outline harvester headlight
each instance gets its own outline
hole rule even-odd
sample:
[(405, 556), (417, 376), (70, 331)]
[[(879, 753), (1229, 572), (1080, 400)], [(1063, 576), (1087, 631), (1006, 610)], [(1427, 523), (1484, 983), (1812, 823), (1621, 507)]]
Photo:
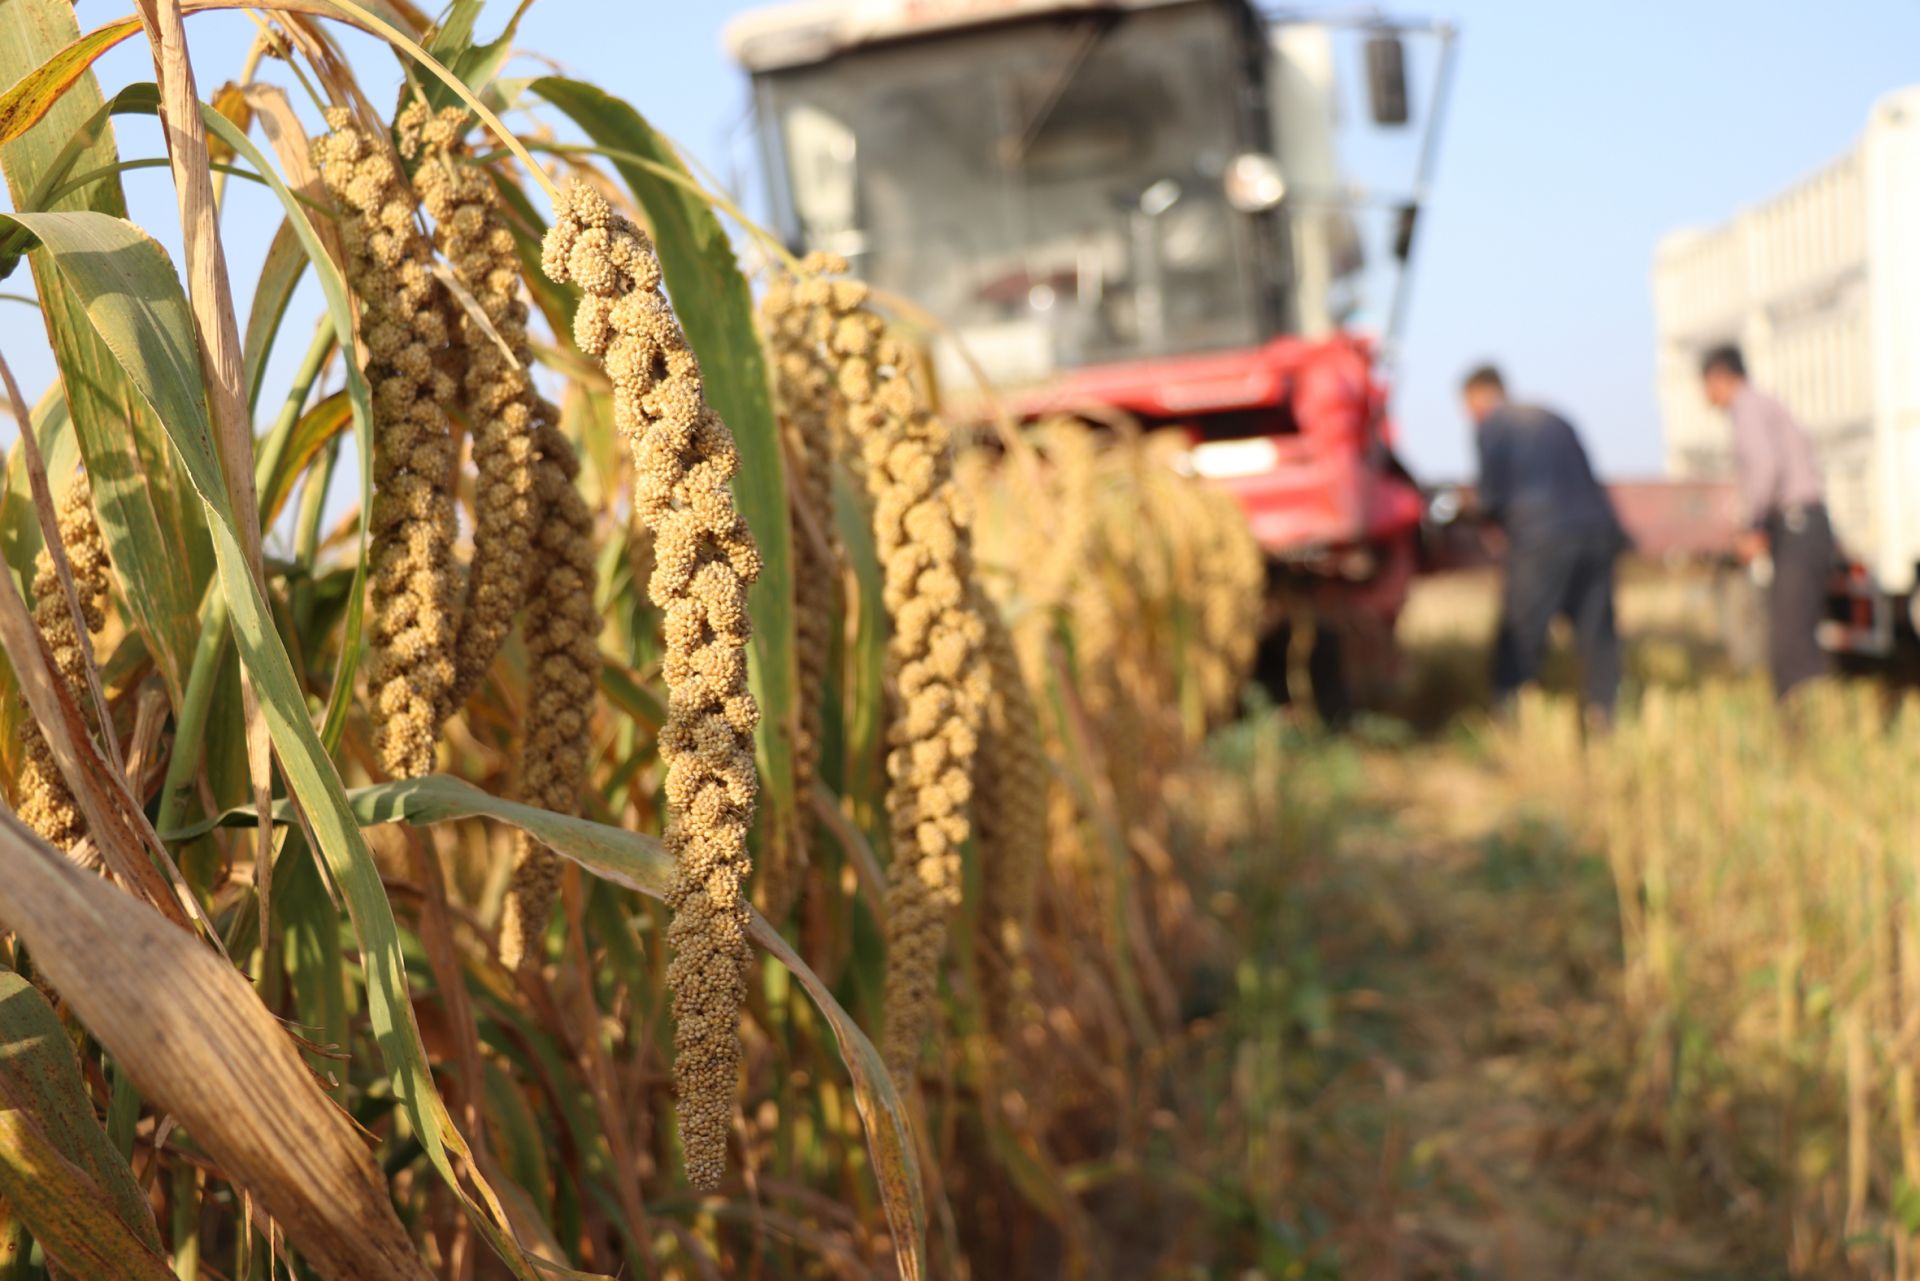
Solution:
[(1191, 450), (1191, 465), (1194, 473), (1207, 479), (1222, 480), (1260, 475), (1274, 470), (1280, 463), (1279, 448), (1267, 436), (1202, 442)]
[(1228, 201), (1234, 209), (1244, 213), (1262, 212), (1277, 206), (1286, 195), (1286, 185), (1278, 163), (1271, 155), (1248, 151), (1235, 156), (1228, 164), (1224, 180), (1224, 188)]

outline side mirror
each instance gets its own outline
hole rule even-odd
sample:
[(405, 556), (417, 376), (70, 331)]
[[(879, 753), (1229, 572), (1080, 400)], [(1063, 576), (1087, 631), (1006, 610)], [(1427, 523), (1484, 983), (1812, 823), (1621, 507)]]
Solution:
[(1369, 36), (1365, 44), (1365, 51), (1370, 110), (1373, 121), (1380, 126), (1403, 126), (1410, 120), (1404, 48), (1399, 36), (1391, 33), (1379, 33)]
[(1395, 215), (1392, 250), (1395, 259), (1404, 264), (1411, 258), (1420, 207), (1417, 203), (1408, 203), (1400, 206)]

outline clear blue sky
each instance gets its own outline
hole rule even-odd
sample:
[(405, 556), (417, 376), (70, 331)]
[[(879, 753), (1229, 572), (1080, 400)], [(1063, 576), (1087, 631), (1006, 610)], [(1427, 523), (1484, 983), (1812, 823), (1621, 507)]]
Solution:
[[(1463, 368), (1484, 357), (1503, 363), (1517, 392), (1559, 406), (1580, 425), (1602, 470), (1617, 476), (1656, 474), (1661, 457), (1654, 389), (1649, 268), (1654, 241), (1673, 227), (1717, 220), (1831, 159), (1856, 138), (1877, 95), (1920, 78), (1920, 4), (1913, 0), (1669, 0), (1575, 5), (1544, 0), (1434, 0), (1417, 13), (1452, 19), (1462, 28), (1461, 60), (1430, 213), (1424, 224), (1397, 404), (1408, 461), (1429, 479), (1462, 475), (1468, 465), (1467, 432), (1454, 405), (1453, 386)], [(746, 88), (719, 45), (725, 19), (752, 5), (726, 0), (535, 0), (520, 42), (622, 95), (723, 178), (752, 162), (742, 130)], [(253, 29), (241, 14), (195, 15), (188, 26), (204, 93), (234, 73)], [(247, 193), (229, 207), (227, 223), (238, 291), (244, 296), (278, 215), (262, 195)], [(0, 340), (33, 395), (51, 374), (30, 311), (0, 308)], [(144, 50), (131, 41), (101, 65), (108, 88), (153, 74)], [(143, 221), (172, 208), (163, 178), (153, 173), (130, 182)], [(162, 155), (152, 127), (134, 122), (120, 131), (125, 155)], [(124, 0), (78, 0), (83, 27), (127, 11)], [(496, 0), (480, 26), (490, 36), (511, 6)], [(394, 64), (366, 58), (373, 92)], [(171, 227), (156, 227), (164, 242), (178, 245)]]

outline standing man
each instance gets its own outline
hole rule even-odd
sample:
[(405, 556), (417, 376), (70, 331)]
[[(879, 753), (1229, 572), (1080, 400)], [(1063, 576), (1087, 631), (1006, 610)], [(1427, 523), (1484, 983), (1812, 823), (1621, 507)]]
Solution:
[(1475, 424), (1479, 469), (1478, 497), (1481, 513), (1502, 528), (1508, 541), (1507, 574), (1493, 662), (1495, 709), (1505, 710), (1520, 687), (1537, 679), (1546, 654), (1550, 626), (1555, 616), (1566, 616), (1573, 625), (1582, 676), (1582, 697), (1589, 725), (1603, 728), (1610, 723), (1621, 677), (1621, 658), (1613, 607), (1614, 564), (1628, 543), (1610, 501), (1595, 477), (1577, 434), (1567, 421), (1546, 409), (1509, 403), (1501, 372), (1489, 364), (1470, 372), (1461, 389), (1466, 412)]
[(1824, 614), (1828, 582), (1836, 555), (1818, 464), (1809, 438), (1782, 403), (1749, 384), (1743, 357), (1737, 346), (1729, 345), (1709, 350), (1702, 362), (1703, 389), (1710, 404), (1729, 412), (1739, 493), (1746, 526), (1737, 549), (1749, 564), (1763, 555), (1771, 557), (1772, 573), (1767, 595), (1769, 659), (1777, 699), (1785, 700), (1797, 686), (1829, 672), (1829, 658), (1817, 641), (1817, 627)]

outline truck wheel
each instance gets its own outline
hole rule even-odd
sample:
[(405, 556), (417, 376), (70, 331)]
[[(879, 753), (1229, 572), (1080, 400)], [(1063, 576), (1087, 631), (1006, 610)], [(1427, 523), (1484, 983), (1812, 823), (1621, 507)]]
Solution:
[(1295, 672), (1293, 645), (1296, 633), (1292, 622), (1279, 622), (1263, 637), (1257, 653), (1254, 677), (1277, 706), (1290, 706), (1304, 699), (1310, 701), (1321, 722), (1329, 729), (1342, 730), (1350, 723), (1358, 707), (1347, 643), (1340, 630), (1324, 622), (1306, 622), (1311, 631), (1303, 672)]
[(1279, 622), (1268, 629), (1259, 642), (1256, 655), (1254, 676), (1255, 680), (1276, 706), (1287, 706), (1292, 700), (1289, 677), (1292, 628), (1288, 622)]
[(1315, 710), (1326, 727), (1333, 730), (1344, 730), (1350, 723), (1356, 710), (1343, 639), (1334, 627), (1320, 625), (1315, 627), (1313, 641), (1307, 657), (1308, 676)]

